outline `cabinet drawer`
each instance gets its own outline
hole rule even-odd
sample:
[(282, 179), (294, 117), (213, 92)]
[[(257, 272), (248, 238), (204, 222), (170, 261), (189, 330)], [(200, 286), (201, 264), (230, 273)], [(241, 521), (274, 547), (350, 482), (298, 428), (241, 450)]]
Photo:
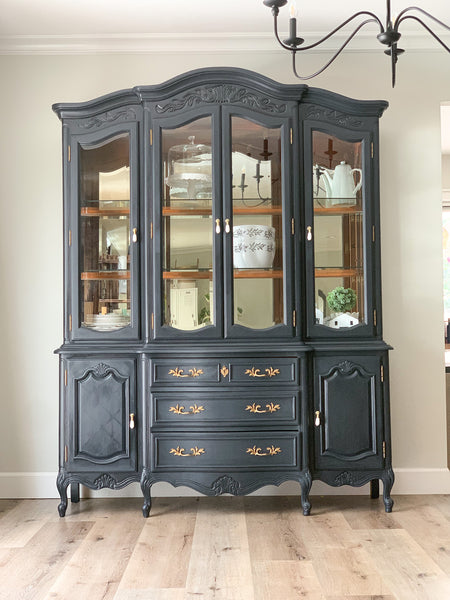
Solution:
[(237, 383), (241, 384), (245, 383), (254, 384), (276, 385), (289, 383), (293, 384), (297, 383), (298, 377), (298, 358), (277, 358), (273, 359), (269, 358), (246, 358), (234, 359), (229, 362), (229, 367), (228, 380), (232, 383)]
[(192, 359), (188, 360), (184, 359), (178, 360), (175, 358), (170, 360), (164, 359), (152, 361), (152, 383), (172, 383), (180, 385), (204, 384), (219, 383), (221, 379), (221, 374), (220, 372), (221, 366), (217, 360), (197, 359)]
[(233, 390), (233, 395), (213, 392), (185, 393), (181, 391), (157, 392), (151, 394), (152, 412), (152, 426), (187, 427), (201, 423), (219, 426), (232, 423), (238, 426), (261, 425), (297, 425), (299, 421), (299, 393), (290, 391), (282, 391), (275, 394), (269, 393), (263, 394), (247, 390)]
[(152, 384), (167, 383), (175, 383), (185, 385), (196, 385), (217, 383), (224, 384), (274, 385), (285, 384), (296, 384), (298, 380), (298, 358), (254, 358), (194, 359), (188, 360), (166, 359), (152, 361)]
[(155, 470), (173, 470), (192, 471), (206, 469), (255, 469), (259, 468), (290, 469), (297, 468), (300, 462), (299, 457), (299, 434), (291, 432), (275, 432), (266, 434), (247, 432), (237, 434), (213, 433), (189, 434), (166, 434), (160, 433), (152, 435), (153, 445), (153, 462)]

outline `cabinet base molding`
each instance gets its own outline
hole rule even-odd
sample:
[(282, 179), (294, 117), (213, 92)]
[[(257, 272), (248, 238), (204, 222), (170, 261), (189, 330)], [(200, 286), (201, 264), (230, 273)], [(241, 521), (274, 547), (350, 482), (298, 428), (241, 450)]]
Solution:
[(139, 478), (138, 474), (120, 473), (82, 473), (73, 473), (67, 472), (64, 468), (60, 468), (56, 482), (57, 488), (60, 495), (61, 501), (58, 507), (59, 516), (64, 517), (66, 512), (68, 502), (67, 499), (67, 489), (70, 484), (72, 487), (71, 496), (72, 502), (78, 502), (79, 498), (78, 486), (81, 484), (93, 490), (98, 490), (106, 488), (115, 489), (120, 489), (125, 487), (134, 482), (138, 482)]
[(143, 513), (144, 517), (148, 517), (151, 509), (151, 488), (153, 484), (163, 481), (170, 483), (173, 487), (187, 486), (205, 495), (212, 496), (217, 496), (227, 493), (237, 496), (246, 495), (268, 485), (278, 486), (287, 481), (297, 481), (301, 488), (301, 503), (304, 516), (310, 515), (311, 505), (309, 501), (309, 494), (312, 482), (312, 477), (308, 468), (296, 473), (261, 472), (256, 478), (255, 472), (247, 473), (243, 472), (230, 474), (208, 473), (198, 473), (186, 475), (182, 473), (163, 476), (144, 468), (141, 479), (141, 487), (144, 498)]

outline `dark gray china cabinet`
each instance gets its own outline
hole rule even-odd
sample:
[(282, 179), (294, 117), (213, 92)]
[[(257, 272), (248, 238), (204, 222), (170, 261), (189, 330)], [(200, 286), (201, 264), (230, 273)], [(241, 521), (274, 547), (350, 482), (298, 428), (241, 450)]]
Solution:
[(136, 87), (82, 103), (53, 105), (63, 124), (65, 321), (63, 345), (57, 351), (60, 357), (60, 467), (57, 481), (61, 517), (66, 513), (68, 486), (72, 502), (79, 501), (79, 486), (120, 488), (134, 481), (142, 484), (144, 517), (150, 514), (152, 484), (161, 481), (188, 486), (206, 494), (247, 494), (259, 488), (291, 480), (299, 482), (303, 514), (310, 514), (309, 492), (314, 478), (334, 486), (371, 484), (371, 497), (378, 497), (381, 478), (386, 512), (393, 510), (388, 375), (388, 345), (382, 340), (378, 166), (378, 121), (388, 103), (381, 101), (358, 101), (305, 85), (281, 85), (259, 74), (235, 68), (209, 68), (186, 73), (160, 85)]

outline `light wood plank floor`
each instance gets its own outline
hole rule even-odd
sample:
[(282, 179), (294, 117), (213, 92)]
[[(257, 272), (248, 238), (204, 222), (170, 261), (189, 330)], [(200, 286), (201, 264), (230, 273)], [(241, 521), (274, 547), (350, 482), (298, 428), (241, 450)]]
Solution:
[(0, 500), (0, 600), (58, 599), (73, 600), (325, 600), (450, 600), (450, 496), (396, 496), (393, 514), (384, 514), (382, 501), (362, 496), (312, 497), (312, 516), (303, 517), (297, 497), (253, 497), (185, 498), (155, 499), (150, 518), (145, 520), (140, 513), (142, 499), (89, 499), (68, 507), (67, 516), (61, 520), (57, 515), (57, 500)]

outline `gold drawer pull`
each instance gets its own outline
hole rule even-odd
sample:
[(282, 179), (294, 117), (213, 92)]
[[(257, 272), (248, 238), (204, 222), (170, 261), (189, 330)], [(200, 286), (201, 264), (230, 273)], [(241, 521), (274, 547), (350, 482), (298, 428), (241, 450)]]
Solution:
[(189, 411), (185, 411), (185, 407), (177, 404), (176, 406), (172, 406), (169, 408), (169, 412), (174, 412), (175, 414), (184, 415), (188, 415), (197, 414), (205, 410), (203, 406), (198, 406), (195, 404), (189, 407), (190, 409)]
[(280, 409), (280, 405), (279, 404), (275, 404), (272, 402), (268, 404), (266, 404), (266, 409), (262, 410), (261, 409), (261, 405), (259, 404), (253, 403), (252, 405), (248, 405), (245, 410), (250, 412), (253, 413), (267, 413), (267, 412), (271, 413), (275, 412)]
[(133, 430), (135, 427), (135, 414), (133, 413), (132, 412), (129, 416), (129, 426), (130, 430)]
[(138, 241), (137, 230), (138, 232), (137, 228), (133, 228), (132, 238), (132, 242), (135, 243)]
[(192, 368), (194, 369), (189, 369), (189, 370), (188, 374), (184, 374), (184, 369), (179, 369), (179, 367), (174, 368), (176, 369), (170, 369), (168, 373), (168, 374), (178, 378), (185, 378), (192, 377), (194, 378), (204, 374), (202, 369)]
[(180, 447), (181, 446), (177, 446), (177, 449), (173, 448), (170, 450), (170, 454), (174, 454), (176, 456), (180, 456), (185, 457), (190, 456), (194, 457), (195, 456), (199, 456), (205, 453), (205, 450), (202, 448), (198, 448), (198, 446), (194, 446), (196, 447), (190, 449), (190, 453), (186, 454), (185, 449)]
[(215, 227), (216, 234), (220, 234), (221, 230), (220, 219), (217, 218), (215, 221), (216, 223), (216, 229)]
[(251, 377), (260, 378), (267, 377), (271, 378), (279, 374), (281, 374), (280, 373), (279, 369), (275, 369), (271, 367), (265, 369), (265, 373), (261, 373), (261, 370), (254, 367), (250, 368), (252, 369), (246, 369), (245, 374), (247, 374)]
[(316, 427), (319, 427), (321, 424), (321, 415), (320, 411), (315, 411), (315, 419), (314, 423)]
[(262, 452), (261, 448), (255, 445), (252, 447), (247, 449), (246, 453), (248, 453), (255, 456), (265, 456), (269, 455), (272, 456), (281, 453), (281, 449), (279, 447), (275, 447), (274, 445), (271, 446), (266, 448), (267, 452)]

